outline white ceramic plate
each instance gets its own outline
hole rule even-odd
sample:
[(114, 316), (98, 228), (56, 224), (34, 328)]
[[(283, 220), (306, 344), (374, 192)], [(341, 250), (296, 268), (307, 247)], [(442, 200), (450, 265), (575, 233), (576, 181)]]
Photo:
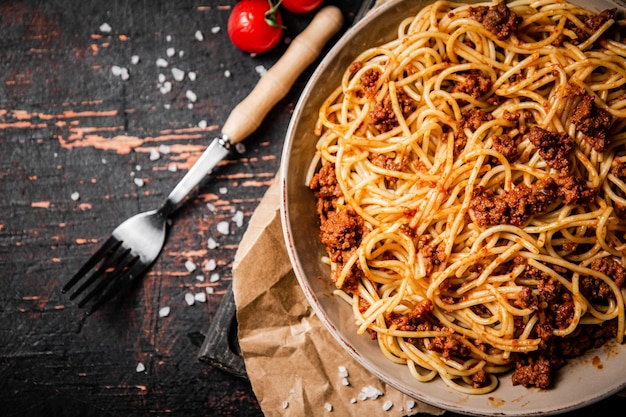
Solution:
[[(323, 60), (310, 79), (297, 105), (289, 127), (281, 165), (282, 187), (282, 218), (287, 248), (298, 280), (308, 300), (325, 326), (343, 348), (368, 370), (383, 381), (417, 400), (458, 413), (488, 416), (516, 416), (551, 415), (579, 408), (600, 400), (626, 387), (626, 345), (610, 344), (571, 362), (559, 371), (559, 379), (551, 390), (529, 389), (512, 385), (510, 377), (501, 378), (499, 387), (492, 393), (485, 395), (467, 395), (449, 388), (439, 379), (423, 384), (413, 379), (405, 366), (390, 363), (368, 336), (357, 337), (353, 315), (348, 305), (331, 295), (332, 289), (328, 279), (329, 271), (319, 260), (323, 250), (318, 239), (319, 227), (313, 194), (305, 185), (306, 169), (315, 150), (316, 137), (312, 133), (321, 103), (340, 82), (340, 76), (356, 55), (365, 49), (396, 37), (396, 28), (402, 18), (414, 14), (430, 0), (389, 1), (372, 12), (343, 36)], [(600, 11), (609, 8), (625, 9), (625, 5), (617, 0), (573, 0), (577, 4)]]

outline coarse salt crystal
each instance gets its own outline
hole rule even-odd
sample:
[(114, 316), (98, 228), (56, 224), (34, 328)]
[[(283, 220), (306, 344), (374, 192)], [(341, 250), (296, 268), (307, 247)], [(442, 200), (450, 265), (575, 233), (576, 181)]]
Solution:
[(178, 68), (172, 68), (172, 70), (171, 71), (173, 76), (176, 81), (183, 81), (185, 76), (185, 72), (182, 70)]
[(415, 401), (411, 400), (408, 400), (406, 403), (406, 407), (408, 410), (412, 410), (415, 406), (416, 405)]
[(160, 152), (164, 154), (169, 154), (170, 152), (170, 147), (168, 145), (162, 144), (159, 147)]
[(216, 208), (212, 203), (207, 203), (206, 206), (210, 211), (215, 212)]
[(198, 127), (201, 128), (205, 128), (207, 127), (207, 123), (206, 120), (200, 120), (202, 121), (198, 122)]
[(196, 80), (197, 76), (196, 72), (192, 71), (190, 71), (187, 75), (189, 79), (189, 80), (194, 81)]
[(120, 76), (122, 72), (122, 68), (121, 67), (117, 65), (113, 65), (111, 68), (111, 71), (114, 76)]
[(177, 170), (177, 165), (174, 163), (170, 163), (172, 164), (169, 164), (167, 168), (169, 170), (167, 171), (173, 172), (177, 172), (178, 168)]
[(162, 58), (158, 58), (156, 61), (156, 65), (159, 67), (166, 68), (168, 66), (168, 62), (164, 59)]
[(343, 386), (349, 386), (350, 384), (348, 379), (343, 377), (341, 382)]
[(151, 149), (150, 151), (149, 158), (151, 161), (155, 161), (159, 159), (160, 157), (160, 153), (155, 149)]
[(355, 404), (357, 401), (357, 399), (355, 398), (353, 398), (349, 401), (353, 404)]
[(141, 171), (142, 169), (141, 165), (137, 164), (135, 167), (136, 171)]
[(196, 278), (197, 281), (204, 282), (205, 280), (205, 279), (204, 275), (197, 275)]
[(205, 303), (207, 299), (206, 298), (206, 292), (200, 292), (195, 294), (194, 293), (194, 297), (195, 301), (203, 303)]
[(231, 72), (229, 70), (225, 70), (224, 72), (224, 76), (227, 78), (230, 78), (231, 76)]
[(205, 269), (209, 271), (213, 271), (215, 270), (217, 266), (216, 261), (215, 259), (210, 259), (205, 265)]
[(244, 218), (244, 214), (242, 211), (238, 210), (232, 220), (237, 226), (238, 227), (242, 227)]
[(289, 402), (287, 401), (283, 401), (282, 404), (282, 408), (285, 409), (289, 406)]
[(376, 388), (372, 386), (366, 386), (361, 391), (366, 397), (367, 398), (375, 400), (376, 399), (383, 394), (381, 391)]
[(123, 80), (127, 80), (130, 78), (130, 74), (128, 69), (124, 67), (121, 70), (121, 79)]
[(204, 40), (204, 38), (203, 33), (199, 30), (197, 30), (194, 35), (196, 39), (196, 40), (200, 41)]
[(167, 81), (163, 83), (164, 84), (160, 87), (160, 91), (162, 94), (166, 94), (172, 91), (172, 86), (171, 82)]
[(227, 187), (220, 187), (219, 189), (219, 193), (222, 194), (227, 194), (228, 190)]
[(190, 260), (187, 260), (185, 263), (185, 268), (190, 272), (192, 272), (196, 270), (196, 264)]
[(221, 31), (221, 27), (217, 26), (215, 26), (211, 28), (211, 32), (214, 34), (216, 34), (220, 32)]
[(223, 222), (219, 222), (216, 227), (218, 232), (219, 232), (224, 235), (228, 235), (229, 233), (229, 223), (225, 221), (221, 221)]
[(165, 103), (164, 102), (163, 107), (168, 110), (171, 108), (171, 104), (169, 103)]
[(145, 182), (144, 181), (142, 178), (135, 178), (134, 181), (135, 185), (137, 185), (139, 187), (143, 187)]
[(213, 249), (217, 248), (218, 244), (217, 243), (213, 238), (209, 238), (207, 242), (208, 246), (209, 249)]
[(338, 369), (338, 373), (339, 377), (345, 378), (348, 377), (348, 372), (346, 367), (344, 366), (339, 366)]
[(191, 306), (195, 303), (195, 298), (193, 294), (191, 293), (186, 293), (185, 296), (185, 300), (188, 305)]
[(392, 401), (388, 401), (390, 400), (386, 401), (385, 402), (382, 407), (384, 411), (387, 411), (391, 409), (393, 405)]
[(217, 273), (215, 273), (210, 275), (209, 282), (214, 283), (218, 281), (219, 281), (220, 277), (221, 276)]
[(324, 408), (328, 411), (329, 411), (329, 412), (333, 410), (333, 408), (331, 404), (327, 402), (324, 404)]
[(77, 192), (73, 192), (70, 197), (73, 201), (78, 201), (80, 198), (80, 194)]
[(135, 55), (131, 56), (131, 63), (134, 65), (138, 64), (140, 61), (140, 57), (138, 55)]
[(139, 362), (136, 367), (136, 372), (140, 373), (141, 372), (145, 371), (145, 367), (143, 363), (141, 362)]
[(185, 94), (187, 98), (188, 99), (192, 102), (194, 102), (197, 100), (197, 96), (193, 91), (189, 90), (187, 90)]
[(164, 74), (160, 73), (159, 73), (157, 78), (159, 83), (163, 84), (166, 80), (166, 76)]
[(112, 28), (108, 23), (104, 23), (100, 25), (99, 30), (102, 32), (107, 33), (111, 32)]
[(259, 65), (255, 67), (255, 71), (261, 76), (265, 75), (267, 73), (267, 69), (262, 65)]
[(167, 317), (170, 313), (171, 310), (169, 306), (166, 306), (159, 309), (159, 317)]
[(185, 51), (181, 50), (179, 52), (179, 57), (183, 58), (182, 57), (184, 56), (184, 52)]
[(212, 287), (206, 287), (205, 290), (206, 293), (209, 294), (213, 294), (214, 292), (214, 288)]
[(168, 57), (173, 57), (176, 53), (175, 49), (171, 47), (166, 49), (166, 54)]
[(194, 107), (193, 103), (188, 103), (187, 106), (187, 108), (191, 110), (191, 109), (195, 108)]

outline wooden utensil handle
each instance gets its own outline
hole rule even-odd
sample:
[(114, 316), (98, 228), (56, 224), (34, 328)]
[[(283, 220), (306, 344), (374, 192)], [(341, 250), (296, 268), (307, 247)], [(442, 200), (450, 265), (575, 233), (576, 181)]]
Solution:
[(326, 6), (317, 13), (311, 22), (291, 43), (281, 58), (263, 75), (258, 83), (249, 95), (232, 110), (221, 131), (228, 136), (233, 144), (242, 141), (258, 128), (264, 118), (274, 105), (286, 95), (302, 72), (317, 58), (327, 41), (340, 30), (343, 24), (343, 16), (340, 10), (334, 6)]

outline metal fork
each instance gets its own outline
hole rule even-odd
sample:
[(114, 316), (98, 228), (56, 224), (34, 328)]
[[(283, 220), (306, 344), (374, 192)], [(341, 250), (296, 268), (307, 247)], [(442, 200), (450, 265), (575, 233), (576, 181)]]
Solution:
[(81, 307), (93, 301), (87, 315), (91, 314), (125, 288), (142, 276), (158, 257), (165, 243), (167, 232), (167, 220), (190, 196), (200, 183), (228, 154), (232, 145), (240, 142), (256, 130), (271, 108), (286, 95), (304, 69), (316, 59), (327, 41), (339, 31), (343, 24), (343, 15), (336, 6), (327, 6), (319, 11), (308, 26), (292, 41), (284, 54), (262, 77), (249, 95), (233, 109), (223, 126), (221, 137), (216, 137), (168, 196), (163, 205), (158, 209), (138, 214), (128, 219), (115, 228), (111, 236), (88, 260), (62, 288), (63, 293), (68, 292), (84, 278), (80, 286), (68, 297), (73, 300), (82, 294), (87, 293), (77, 304)]

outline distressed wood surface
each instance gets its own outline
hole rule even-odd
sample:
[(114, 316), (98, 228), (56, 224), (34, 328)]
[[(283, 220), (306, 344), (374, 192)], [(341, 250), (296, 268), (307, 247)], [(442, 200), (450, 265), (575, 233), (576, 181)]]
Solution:
[[(279, 167), (280, 152), (291, 112), (310, 70), (301, 77), (291, 93), (272, 110), (259, 130), (245, 142), (245, 149), (232, 154), (199, 190), (199, 195), (178, 212), (161, 256), (135, 289), (88, 319), (59, 289), (122, 220), (138, 212), (157, 207), (220, 129), (230, 110), (251, 91), (260, 76), (257, 67), (270, 68), (287, 46), (283, 42), (272, 52), (254, 57), (236, 50), (227, 38), (226, 23), (234, 0), (184, 1), (107, 1), (28, 0), (0, 2), (0, 190), (0, 266), (4, 274), (0, 282), (0, 416), (73, 415), (77, 416), (194, 415), (262, 415), (248, 383), (199, 361), (197, 357), (206, 330), (230, 281), (233, 257), (251, 215)], [(297, 16), (284, 13), (287, 38), (293, 38), (310, 20), (312, 15)], [(189, 306), (184, 300), (186, 293), (206, 293), (206, 301)], [(348, 17), (358, 1), (337, 1)], [(175, 80), (171, 68), (184, 70), (184, 81)], [(216, 225), (227, 221), (230, 232), (222, 235)], [(170, 307), (169, 317), (158, 317), (161, 307)], [(167, 68), (156, 65), (159, 58), (167, 60)], [(188, 260), (198, 269), (189, 272)], [(136, 372), (140, 362), (146, 371)], [(188, 90), (198, 98), (190, 101)]]
[[(157, 207), (221, 127), (231, 109), (252, 90), (259, 77), (257, 66), (269, 68), (287, 46), (283, 43), (273, 52), (254, 57), (237, 51), (228, 40), (225, 24), (235, 0), (167, 1), (22, 0), (0, 2), (0, 255), (0, 416), (165, 416), (262, 416), (248, 383), (197, 360), (204, 333), (230, 283), (233, 257), (251, 215), (278, 170), (283, 140), (293, 107), (310, 71), (302, 76), (291, 93), (272, 110), (259, 130), (245, 142), (245, 149), (233, 153), (200, 189), (198, 196), (183, 207), (176, 216), (163, 253), (137, 287), (88, 318), (59, 289), (122, 220), (138, 212)], [(312, 17), (284, 14), (288, 38), (296, 35)], [(347, 24), (358, 5), (358, 0), (333, 1), (345, 12)], [(623, 405), (623, 400), (614, 397), (594, 407), (595, 411)], [(184, 299), (186, 294), (206, 293), (206, 301), (188, 305)], [(175, 81), (171, 68), (185, 70), (185, 80)], [(228, 234), (218, 232), (219, 222), (228, 222)], [(160, 308), (170, 307), (168, 317), (159, 317)], [(168, 62), (167, 68), (156, 65), (160, 57)]]

